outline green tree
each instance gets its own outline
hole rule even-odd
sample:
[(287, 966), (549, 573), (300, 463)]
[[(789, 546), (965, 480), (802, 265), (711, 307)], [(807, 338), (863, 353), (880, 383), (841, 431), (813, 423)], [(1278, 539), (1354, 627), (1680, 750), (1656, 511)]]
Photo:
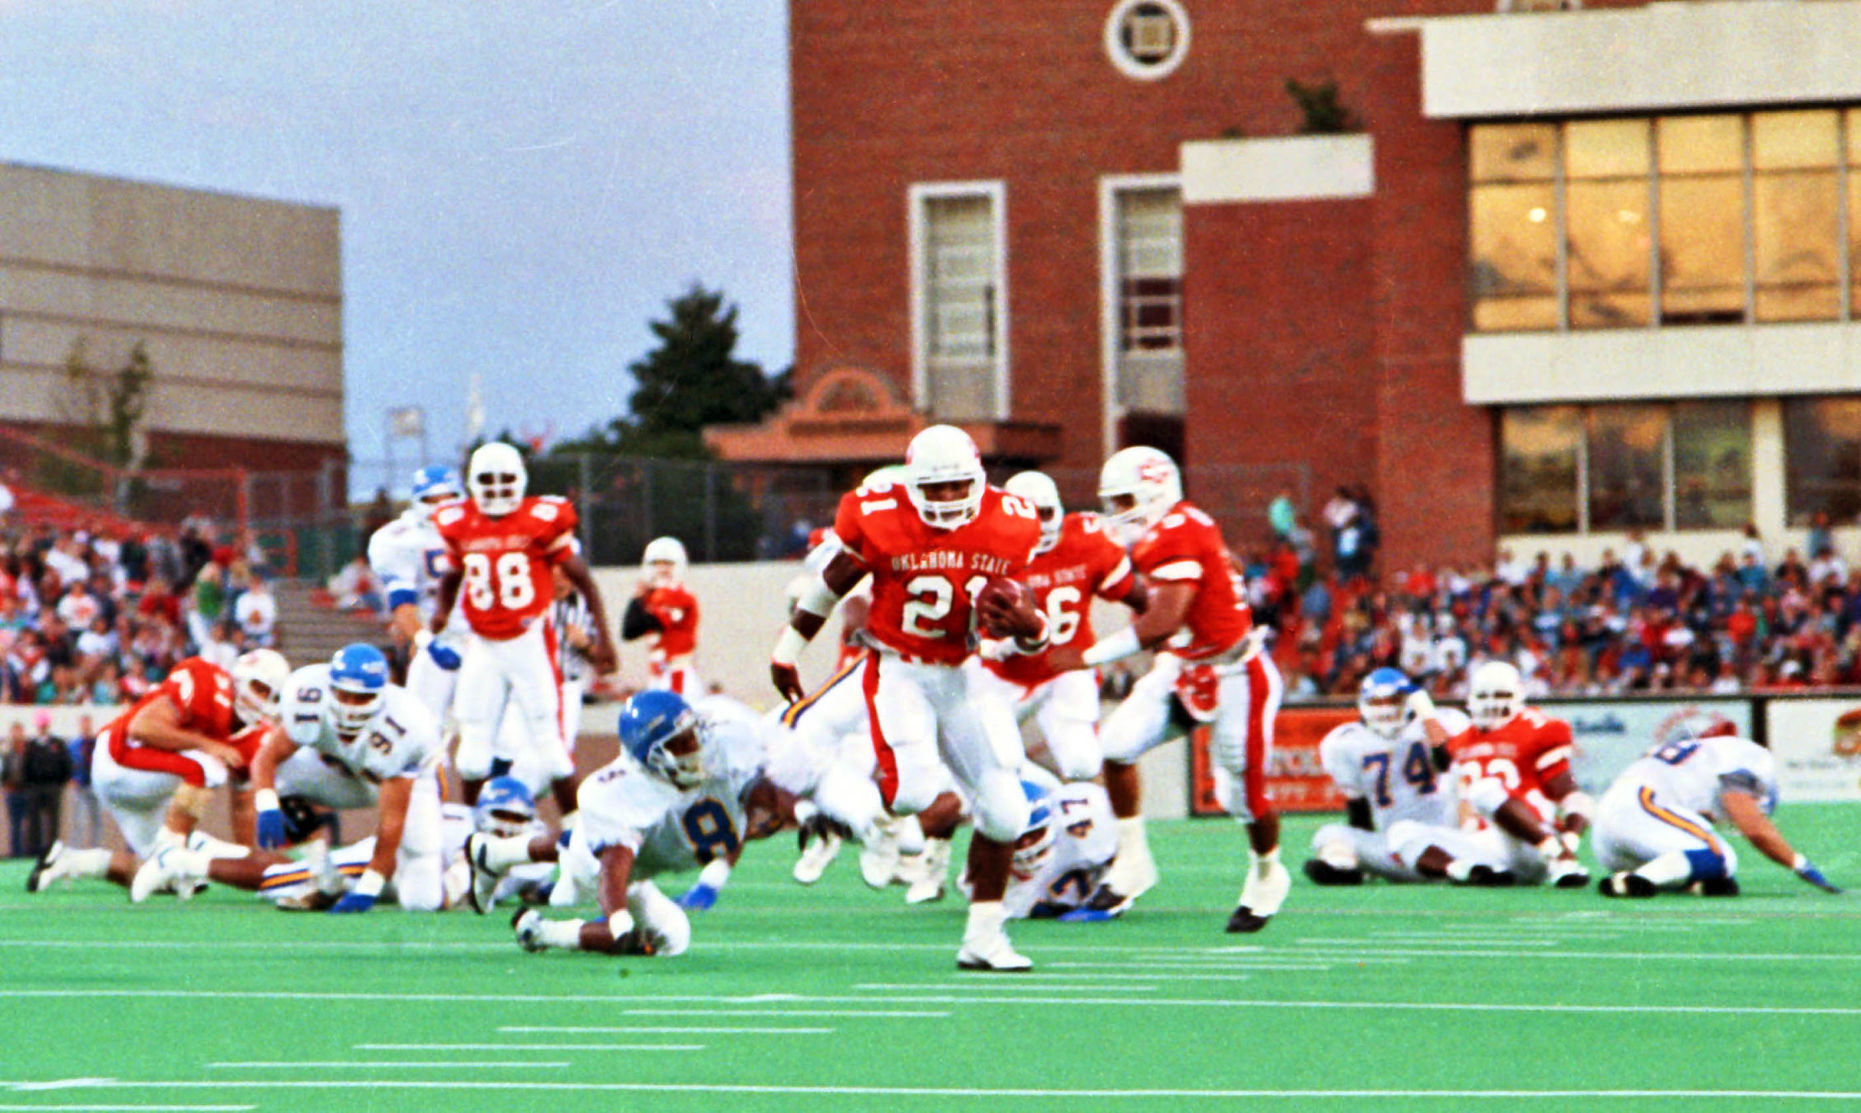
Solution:
[(583, 533), (599, 563), (631, 563), (652, 536), (671, 535), (683, 541), (695, 559), (751, 559), (763, 532), (762, 518), (735, 470), (715, 463), (701, 436), (707, 424), (752, 423), (761, 420), (791, 395), (789, 371), (769, 376), (760, 365), (736, 357), (738, 309), (720, 293), (695, 284), (667, 304), (667, 317), (649, 324), (659, 345), (628, 366), (635, 383), (626, 413), (553, 446), (544, 458), (529, 463), (538, 491), (578, 490), (588, 524)]
[[(90, 366), (85, 339), (79, 336), (68, 350), (63, 369), (67, 390), (57, 406), (66, 425), (72, 426), (63, 436), (68, 447), (81, 454), (125, 470), (137, 463), (137, 432), (144, 416), (155, 370), (144, 343), (136, 342), (122, 367), (106, 372)], [(68, 494), (103, 494), (103, 484), (100, 472), (63, 461), (48, 461), (39, 480), (53, 489)], [(132, 494), (127, 489), (111, 492), (119, 505)]]

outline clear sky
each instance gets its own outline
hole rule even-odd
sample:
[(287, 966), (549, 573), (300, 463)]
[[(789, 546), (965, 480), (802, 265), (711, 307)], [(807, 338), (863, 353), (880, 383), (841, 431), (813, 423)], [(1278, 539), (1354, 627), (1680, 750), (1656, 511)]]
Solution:
[[(570, 435), (625, 410), (627, 365), (654, 346), (647, 324), (695, 280), (723, 292), (739, 307), (740, 355), (777, 371), (793, 360), (785, 2), (762, 0), (0, 0), (0, 160), (341, 209), (348, 439), (358, 464), (384, 458), (384, 411), (399, 404), (424, 407), (435, 457), (463, 442), (468, 377), (482, 379), (487, 430)], [(400, 441), (395, 454), (411, 467), (416, 443)]]

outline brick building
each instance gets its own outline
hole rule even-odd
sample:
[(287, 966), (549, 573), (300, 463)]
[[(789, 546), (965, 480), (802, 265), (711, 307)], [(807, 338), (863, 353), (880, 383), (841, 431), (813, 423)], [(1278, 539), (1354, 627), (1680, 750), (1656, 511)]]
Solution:
[[(965, 424), (994, 463), (1052, 468), (1072, 501), (1089, 500), (1097, 463), (1123, 443), (1158, 443), (1183, 457), (1193, 497), (1217, 510), (1237, 543), (1256, 541), (1273, 488), (1290, 487), (1311, 514), (1337, 484), (1364, 483), (1378, 500), (1386, 563), (1490, 560), (1496, 544), (1594, 557), (1639, 529), (1652, 547), (1710, 561), (1755, 523), (1777, 556), (1820, 511), (1844, 527), (1861, 507), (1861, 109), (1861, 3), (1743, 0), (1512, 11), (1450, 0), (1125, 0), (873, 5), (843, 0), (793, 0), (790, 12), (799, 401), (760, 429), (714, 429), (710, 442), (729, 458), (879, 462), (930, 419)], [(1309, 136), (1287, 83), (1335, 83), (1347, 131)]]

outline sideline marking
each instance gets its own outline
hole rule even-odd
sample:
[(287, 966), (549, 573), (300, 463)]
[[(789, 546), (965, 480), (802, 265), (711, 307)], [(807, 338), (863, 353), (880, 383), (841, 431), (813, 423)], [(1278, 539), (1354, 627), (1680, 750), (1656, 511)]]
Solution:
[(488, 1061), (478, 1060), (453, 1062), (419, 1061), (394, 1061), (330, 1060), (326, 1061), (274, 1061), (212, 1062), (205, 1065), (211, 1069), (236, 1069), (355, 1068), (359, 1069), (380, 1068), (406, 1069), (503, 1068), (564, 1068), (573, 1065), (568, 1061)]
[(948, 1018), (953, 1014), (948, 1010), (882, 1010), (836, 1009), (779, 1009), (628, 1008), (619, 1011), (625, 1016), (660, 1016), (698, 1018), (736, 1016), (745, 1017), (779, 1017), (802, 1018), (847, 1017), (856, 1018)]
[[(433, 1043), (364, 1043), (353, 1045), (354, 1050), (383, 1051), (650, 1051), (701, 1051), (707, 1048), (702, 1044), (516, 1044), (470, 1043), (443, 1044)], [(447, 1065), (470, 1066), (470, 1062)]]
[(830, 1034), (837, 1030), (831, 1027), (762, 1027), (748, 1026), (736, 1027), (714, 1026), (672, 1027), (650, 1026), (525, 1026), (499, 1026), (498, 1031), (503, 1033), (616, 1034), (749, 1034), (794, 1035)]
[[(551, 1090), (573, 1092), (646, 1092), (959, 1097), (1110, 1098), (1178, 1097), (1223, 1099), (1260, 1098), (1359, 1100), (1367, 1098), (1518, 1099), (1625, 1098), (1674, 1099), (1722, 1098), (1861, 1101), (1861, 1091), (1714, 1090), (1654, 1089), (1475, 1090), (1427, 1089), (1094, 1089), (838, 1086), (701, 1083), (585, 1083), (554, 1081), (410, 1080), (374, 1080), (134, 1081), (97, 1079), (96, 1088), (129, 1089), (147, 1088), (180, 1089), (345, 1089), (378, 1088), (409, 1089)], [(163, 1107), (135, 1106), (138, 1110)]]

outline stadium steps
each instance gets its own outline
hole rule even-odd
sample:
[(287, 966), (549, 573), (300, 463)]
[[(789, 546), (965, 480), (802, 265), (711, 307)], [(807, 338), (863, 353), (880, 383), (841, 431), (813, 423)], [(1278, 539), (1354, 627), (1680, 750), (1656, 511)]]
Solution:
[(311, 582), (281, 579), (272, 584), (277, 601), (281, 648), (294, 667), (326, 660), (343, 646), (359, 640), (385, 646), (387, 639), (384, 621), (363, 613), (336, 609), (322, 585)]

